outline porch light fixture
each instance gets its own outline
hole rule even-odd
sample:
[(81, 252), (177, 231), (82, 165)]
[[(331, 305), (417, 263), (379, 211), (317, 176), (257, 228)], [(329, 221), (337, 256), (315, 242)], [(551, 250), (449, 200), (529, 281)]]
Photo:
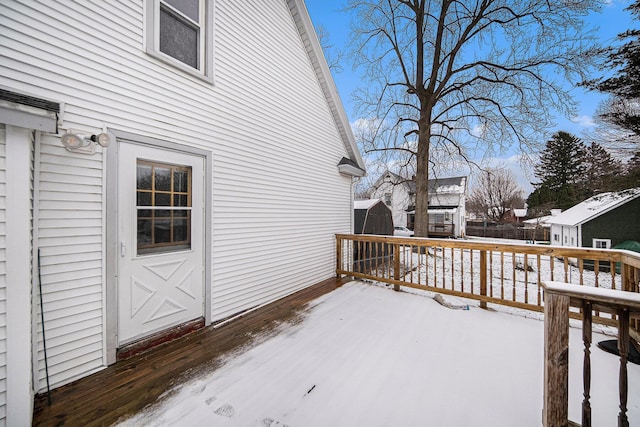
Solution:
[(61, 140), (62, 144), (68, 151), (95, 152), (94, 144), (97, 144), (104, 148), (108, 147), (111, 143), (111, 139), (108, 133), (93, 134), (89, 136), (79, 133), (67, 132), (62, 135)]

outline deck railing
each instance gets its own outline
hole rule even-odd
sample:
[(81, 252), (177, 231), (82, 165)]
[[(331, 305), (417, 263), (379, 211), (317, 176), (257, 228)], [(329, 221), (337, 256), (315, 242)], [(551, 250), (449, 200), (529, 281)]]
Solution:
[[(580, 425), (584, 427), (591, 427), (591, 366), (592, 316), (594, 311), (608, 312), (618, 317), (618, 325), (617, 350), (620, 357), (619, 380), (619, 411), (617, 423), (618, 427), (628, 427), (627, 408), (628, 388), (627, 363), (630, 347), (630, 319), (640, 316), (640, 295), (633, 293), (591, 288), (555, 282), (547, 282), (543, 284), (545, 291), (545, 313), (544, 340), (545, 346), (544, 377), (543, 426), (547, 427)], [(569, 313), (570, 307), (580, 308), (583, 314), (582, 331), (584, 349), (583, 366), (583, 395), (581, 424), (571, 422), (568, 417), (569, 361)], [(615, 425), (614, 419), (606, 425)]]
[(592, 323), (602, 323), (618, 327), (618, 351), (620, 355), (619, 389), (620, 403), (618, 426), (628, 427), (627, 412), (627, 360), (631, 335), (637, 343), (640, 323), (640, 255), (627, 251), (559, 247), (527, 244), (492, 243), (477, 241), (413, 238), (341, 234), (336, 236), (337, 274), (389, 283), (397, 289), (402, 286), (478, 300), (484, 308), (490, 303), (543, 312), (545, 317), (545, 365), (543, 425), (549, 427), (578, 425), (568, 420), (568, 329), (570, 317), (582, 319), (584, 348), (582, 426), (591, 426), (590, 392), (591, 374), (590, 352)]
[[(489, 303), (542, 312), (544, 306), (542, 287), (543, 281), (558, 281), (589, 287), (638, 292), (640, 280), (640, 254), (626, 251), (560, 247), (544, 245), (499, 243), (467, 240), (412, 238), (386, 236), (338, 234), (336, 238), (337, 274), (389, 283), (396, 287), (403, 286), (478, 300), (484, 308)], [(594, 322), (616, 325), (616, 314), (595, 312)], [(572, 309), (571, 317), (580, 318), (580, 310)]]

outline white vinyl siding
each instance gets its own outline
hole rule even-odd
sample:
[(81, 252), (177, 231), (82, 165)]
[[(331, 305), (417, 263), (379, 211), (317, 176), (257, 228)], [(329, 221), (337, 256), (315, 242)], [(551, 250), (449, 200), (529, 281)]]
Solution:
[(4, 427), (6, 423), (7, 381), (6, 376), (7, 350), (6, 339), (7, 335), (6, 326), (6, 226), (6, 219), (5, 206), (6, 194), (5, 189), (6, 185), (5, 164), (5, 126), (0, 123), (0, 427)]
[[(94, 133), (106, 128), (210, 151), (213, 160), (211, 190), (212, 211), (210, 292), (213, 322), (268, 302), (335, 275), (335, 234), (351, 231), (351, 178), (338, 174), (337, 163), (348, 154), (316, 74), (285, 0), (254, 1), (214, 0), (214, 85), (194, 77), (145, 54), (144, 1), (51, 2), (7, 0), (0, 3), (3, 39), (0, 48), (3, 64), (0, 85), (65, 103), (62, 128)], [(94, 156), (66, 153), (56, 137), (43, 138), (39, 198), (39, 237), (42, 255), (47, 338), (52, 384), (65, 383), (101, 365), (104, 259), (100, 249), (105, 237), (100, 202), (102, 195), (102, 148)], [(86, 31), (88, 22), (100, 22), (101, 31)], [(43, 384), (43, 365), (40, 357), (40, 388)]]
[(581, 247), (581, 241), (579, 237), (580, 230), (580, 226), (569, 226), (565, 225), (551, 224), (551, 234), (553, 238), (552, 244), (562, 246), (566, 246)]
[(213, 179), (213, 283), (212, 306), (214, 321), (272, 300), (332, 276), (335, 266), (335, 242), (333, 233), (350, 229), (350, 179), (337, 174), (336, 165), (345, 151), (321, 89), (292, 19), (284, 2), (259, 2), (248, 8), (229, 1), (217, 1), (217, 53), (221, 63), (216, 66), (218, 83), (231, 82), (221, 87), (221, 93), (237, 112), (238, 120), (233, 134), (219, 139), (216, 144), (225, 144), (224, 149), (214, 150)]
[[(102, 156), (98, 154), (92, 156), (71, 153), (63, 148), (58, 138), (44, 135), (36, 155), (37, 203), (39, 207), (37, 218), (38, 247), (41, 253), (41, 264), (40, 268), (49, 372), (51, 386), (61, 385), (103, 366), (102, 301)], [(38, 337), (37, 358), (38, 363), (36, 388), (41, 391), (46, 388), (46, 382), (40, 308), (38, 303), (36, 320)]]

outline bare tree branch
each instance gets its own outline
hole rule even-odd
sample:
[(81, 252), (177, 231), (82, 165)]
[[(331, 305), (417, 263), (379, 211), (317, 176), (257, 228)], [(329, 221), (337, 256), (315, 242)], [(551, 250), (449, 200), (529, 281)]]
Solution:
[(377, 123), (377, 129), (364, 143), (382, 164), (406, 167), (411, 163), (416, 172), (416, 236), (426, 236), (428, 227), (428, 177), (434, 163), (431, 154), (474, 164), (473, 160), (496, 151), (501, 152), (513, 146), (525, 153), (534, 151), (542, 142), (557, 113), (571, 114), (575, 106), (562, 80), (583, 81), (591, 59), (586, 53), (594, 44), (593, 33), (586, 30), (583, 17), (601, 4), (598, 0), (547, 1), (539, 0), (516, 2), (509, 0), (350, 0), (347, 9), (355, 15), (350, 47), (355, 65), (365, 72), (367, 87), (357, 94), (362, 115)]

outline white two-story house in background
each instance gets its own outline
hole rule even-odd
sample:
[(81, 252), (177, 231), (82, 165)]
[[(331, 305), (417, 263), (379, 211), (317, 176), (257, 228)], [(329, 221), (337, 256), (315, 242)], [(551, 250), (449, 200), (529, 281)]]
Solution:
[(52, 389), (101, 370), (137, 345), (148, 345), (165, 336), (231, 319), (236, 315), (335, 276), (335, 233), (352, 233), (353, 177), (364, 175), (364, 165), (303, 0), (180, 0), (55, 1), (1, 0), (0, 5), (0, 426), (30, 426), (34, 393), (46, 391), (48, 378)]
[[(466, 204), (467, 176), (444, 178), (429, 179), (429, 235), (435, 237), (464, 237), (466, 224)], [(415, 204), (416, 184), (414, 178), (408, 179), (388, 171), (379, 178), (369, 191), (370, 197), (382, 199), (392, 210), (394, 226), (404, 226), (410, 229), (414, 229), (415, 217)]]

